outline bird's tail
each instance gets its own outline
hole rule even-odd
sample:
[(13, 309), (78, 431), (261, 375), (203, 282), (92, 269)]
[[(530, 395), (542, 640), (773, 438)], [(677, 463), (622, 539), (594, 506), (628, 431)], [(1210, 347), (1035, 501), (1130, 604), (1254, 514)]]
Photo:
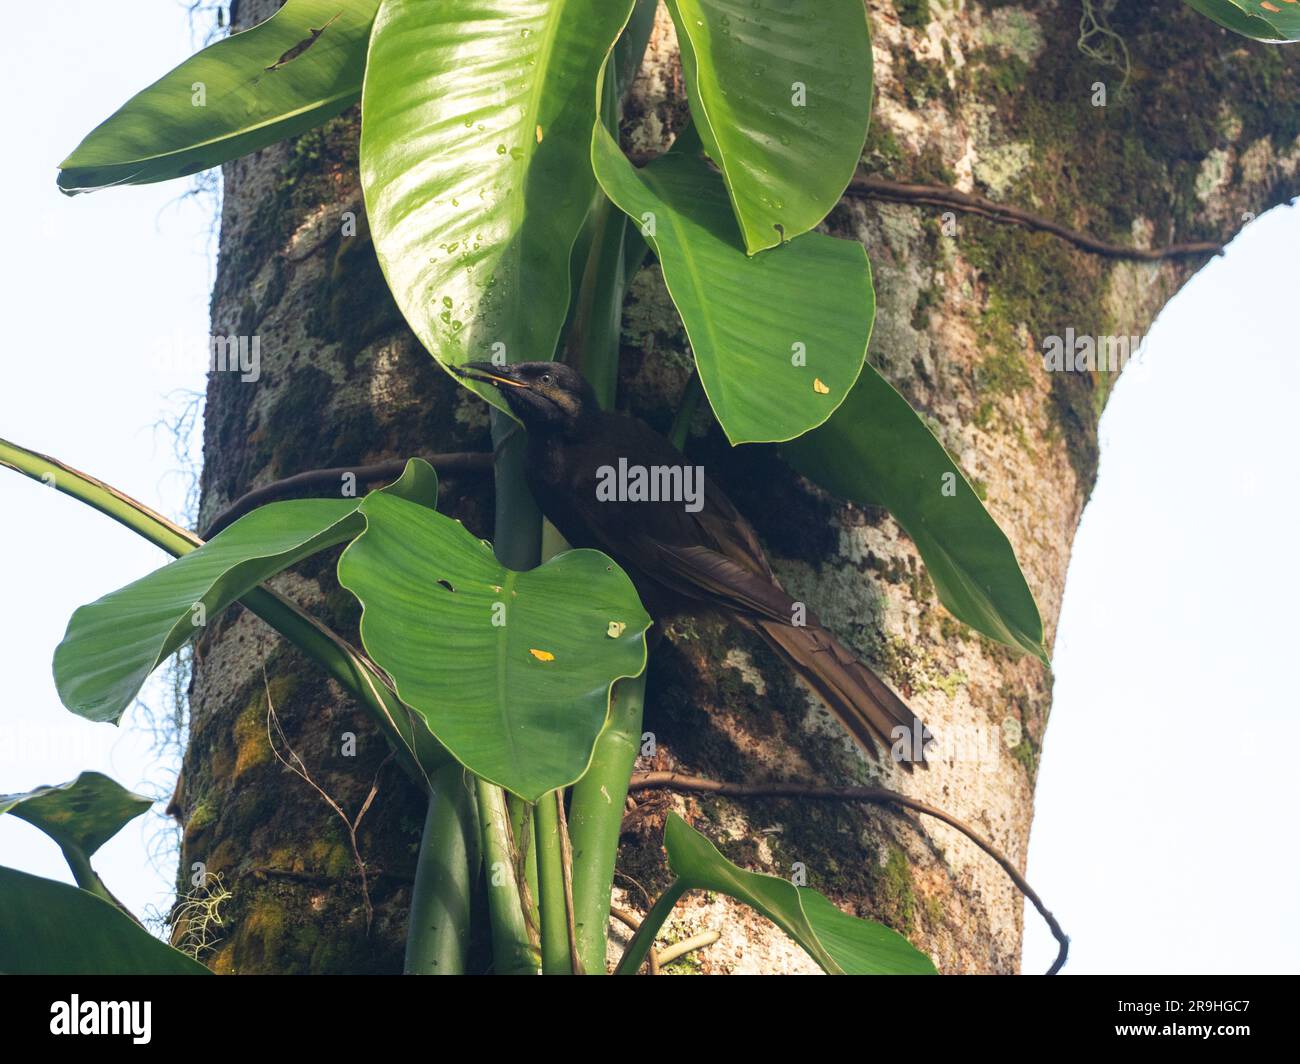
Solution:
[(914, 762), (926, 767), (925, 752), (930, 735), (923, 723), (891, 689), (827, 630), (814, 623), (798, 626), (757, 617), (753, 622), (756, 631), (795, 671), (817, 694), (861, 746), (874, 757), (879, 757), (878, 743), (909, 770)]

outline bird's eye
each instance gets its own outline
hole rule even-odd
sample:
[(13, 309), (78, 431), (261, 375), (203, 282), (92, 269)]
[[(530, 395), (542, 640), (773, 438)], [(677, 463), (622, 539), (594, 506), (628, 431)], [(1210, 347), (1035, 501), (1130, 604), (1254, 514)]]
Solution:
[(544, 374), (540, 377), (540, 382), (543, 384), (549, 384), (552, 380), (552, 376), (548, 373)]

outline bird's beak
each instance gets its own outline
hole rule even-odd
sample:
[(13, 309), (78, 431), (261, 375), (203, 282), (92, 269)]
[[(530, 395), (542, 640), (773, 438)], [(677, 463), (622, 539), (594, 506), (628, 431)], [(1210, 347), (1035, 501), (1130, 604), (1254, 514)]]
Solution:
[(524, 382), (512, 378), (510, 366), (500, 367), (490, 362), (476, 362), (462, 365), (447, 364), (447, 368), (454, 374), (464, 379), (487, 383), (497, 387), (508, 386), (527, 389), (528, 385)]

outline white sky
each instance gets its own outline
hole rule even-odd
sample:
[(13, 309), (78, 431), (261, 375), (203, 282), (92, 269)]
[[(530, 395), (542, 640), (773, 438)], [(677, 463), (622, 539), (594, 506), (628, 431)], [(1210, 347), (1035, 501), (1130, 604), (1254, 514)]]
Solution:
[[(1298, 784), (1290, 760), (1300, 746), (1291, 608), (1300, 588), (1292, 558), (1300, 508), (1293, 441), (1300, 380), (1289, 291), (1300, 234), (1300, 214), (1281, 208), (1258, 221), (1171, 303), (1150, 335), (1143, 372), (1123, 376), (1103, 418), (1101, 476), (1075, 545), (1057, 646), (1055, 703), (1040, 775), (1028, 877), (1074, 938), (1070, 972), (1295, 971), (1300, 968), (1300, 857), (1292, 843)], [(152, 427), (182, 406), (177, 389), (202, 389), (211, 259), (209, 206), (179, 202), (183, 181), (66, 199), (54, 187), (56, 165), (88, 130), (128, 96), (193, 51), (186, 14), (178, 0), (136, 0), (127, 7), (88, 0), (57, 0), (12, 11), (0, 45), (0, 76), (10, 149), (0, 175), (6, 221), (0, 280), (7, 337), (0, 388), (0, 436), (57, 456), (170, 513), (179, 512), (184, 490), (168, 436)], [(17, 475), (0, 471), (0, 638), (7, 681), (0, 693), (0, 792), (21, 791), (95, 769), (154, 794), (168, 777), (138, 729), (89, 724), (61, 709), (49, 663), (73, 609), (161, 564), (162, 553), (97, 514)], [(142, 819), (105, 846), (95, 863), (111, 888), (138, 913), (170, 902), (173, 870), (149, 865), (145, 842), (158, 828)], [(71, 882), (55, 845), (26, 823), (0, 816), (0, 863)], [(1042, 970), (1055, 947), (1033, 910), (1026, 915), (1025, 969)], [(179, 346), (201, 352), (191, 364), (158, 356)]]

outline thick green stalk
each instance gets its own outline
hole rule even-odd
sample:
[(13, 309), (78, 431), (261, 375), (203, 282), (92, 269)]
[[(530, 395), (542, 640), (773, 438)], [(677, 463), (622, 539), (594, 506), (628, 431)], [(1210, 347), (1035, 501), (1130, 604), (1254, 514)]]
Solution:
[[(641, 741), (641, 711), (645, 695), (645, 676), (616, 683), (610, 699), (610, 718), (595, 745), (590, 767), (574, 787), (568, 818), (573, 847), (573, 892), (578, 958), (586, 973), (603, 974), (610, 901), (628, 783)], [(601, 238), (591, 248), (582, 289), (599, 295), (584, 307), (586, 317), (575, 320), (576, 336), (581, 339), (571, 350), (587, 379), (597, 385), (597, 396), (603, 407), (613, 407), (619, 374), (619, 318), (623, 304), (624, 226), (620, 223), (602, 230)]]
[(483, 856), (492, 931), (495, 974), (536, 974), (540, 965), (540, 955), (532, 945), (516, 874), (515, 857), (510, 841), (509, 819), (502, 788), (476, 778), (479, 814), (483, 840)]
[(174, 556), (185, 554), (203, 544), (202, 540), (146, 506), (93, 477), (72, 468), (56, 460), (0, 438), (0, 465), (12, 469), (74, 498), (112, 518)]
[[(578, 960), (584, 972), (604, 975), (608, 917), (622, 817), (629, 779), (640, 743), (645, 675), (616, 683), (612, 693), (610, 717), (595, 746), (589, 770), (573, 788), (569, 815), (573, 862), (573, 900)], [(645, 253), (644, 240), (629, 241), (626, 218), (601, 194), (595, 208), (593, 237), (575, 306), (568, 343), (569, 358), (594, 387), (602, 407), (610, 410), (616, 402), (622, 308), (627, 282)], [(602, 118), (608, 128), (617, 125), (612, 102), (617, 100), (614, 64), (607, 64), (602, 95)], [(635, 70), (648, 37), (648, 30), (631, 45), (635, 55), (620, 66), (625, 71)]]
[(618, 364), (617, 357), (621, 326), (622, 301), (626, 286), (624, 271), (624, 236), (626, 228), (625, 215), (602, 193), (593, 209), (592, 244), (579, 289), (567, 342), (568, 360), (591, 384), (604, 407), (612, 406), (616, 395)]
[(690, 427), (704, 394), (701, 380), (697, 371), (693, 372), (686, 384), (669, 433), (669, 439), (679, 450), (683, 450), (689, 434)]
[(645, 673), (638, 677), (617, 682), (612, 694), (610, 719), (597, 741), (589, 770), (573, 789), (569, 816), (573, 855), (573, 890), (578, 952), (585, 973), (602, 975), (606, 970), (607, 929), (618, 844), (629, 781), (641, 742)]
[(556, 792), (550, 792), (542, 797), (534, 811), (535, 836), (538, 859), (539, 907), (541, 923), (542, 966), (544, 974), (572, 974), (565, 899), (563, 862)]
[[(358, 699), (396, 749), (403, 766), (414, 781), (427, 788), (429, 774), (448, 761), (448, 755), (428, 731), (397, 698), (385, 680), (355, 648), (289, 600), (264, 586), (246, 593), (239, 601), (320, 665)], [(100, 480), (53, 459), (0, 439), (0, 464), (44, 483), (100, 511), (172, 555), (181, 556), (204, 544), (201, 538)]]
[(490, 416), (494, 458), (495, 507), (493, 544), (497, 560), (514, 571), (527, 571), (540, 563), (541, 527), (541, 514), (527, 486), (525, 478), (526, 435), (521, 426), (506, 414), (494, 408)]
[(111, 893), (91, 865), (85, 853), (78, 846), (60, 846), (61, 851), (78, 886), (82, 889), (97, 896), (113, 905), (135, 922), (142, 925), (140, 920), (117, 898)]
[(675, 879), (655, 903), (644, 919), (625, 951), (615, 971), (615, 975), (634, 975), (639, 971), (659, 932), (675, 905), (687, 889), (680, 879)]
[(471, 776), (457, 763), (445, 766), (434, 775), (414, 883), (409, 920), (404, 968), (405, 974), (456, 975), (465, 973), (470, 937), (471, 897), (479, 870), (477, 807)]
[[(521, 869), (526, 886), (528, 859), (519, 860), (519, 847), (529, 848), (530, 838), (512, 833), (510, 810), (502, 788), (479, 780), (480, 815), (496, 971), (501, 974), (536, 973), (541, 960), (534, 946), (519, 877)], [(494, 408), (490, 414), (494, 456), (495, 512), (494, 525), (494, 551), (499, 561), (515, 571), (526, 571), (540, 562), (541, 516), (524, 479), (526, 435), (511, 417)]]
[[(569, 816), (573, 861), (573, 899), (578, 959), (584, 972), (603, 975), (613, 877), (628, 783), (640, 743), (645, 673), (637, 678), (619, 681), (612, 691), (610, 717), (595, 746), (589, 770), (573, 788)], [(575, 306), (568, 346), (570, 359), (594, 387), (602, 407), (610, 410), (616, 402), (622, 309), (627, 283), (645, 254), (645, 242), (638, 237), (629, 241), (627, 219), (601, 194), (595, 209), (593, 238)], [(610, 129), (617, 126), (613, 102), (618, 99), (614, 64), (607, 64), (602, 95), (602, 119)], [(648, 26), (628, 36), (632, 53), (618, 66), (628, 78), (638, 65), (648, 37)], [(653, 5), (640, 4), (638, 10), (653, 12)]]

